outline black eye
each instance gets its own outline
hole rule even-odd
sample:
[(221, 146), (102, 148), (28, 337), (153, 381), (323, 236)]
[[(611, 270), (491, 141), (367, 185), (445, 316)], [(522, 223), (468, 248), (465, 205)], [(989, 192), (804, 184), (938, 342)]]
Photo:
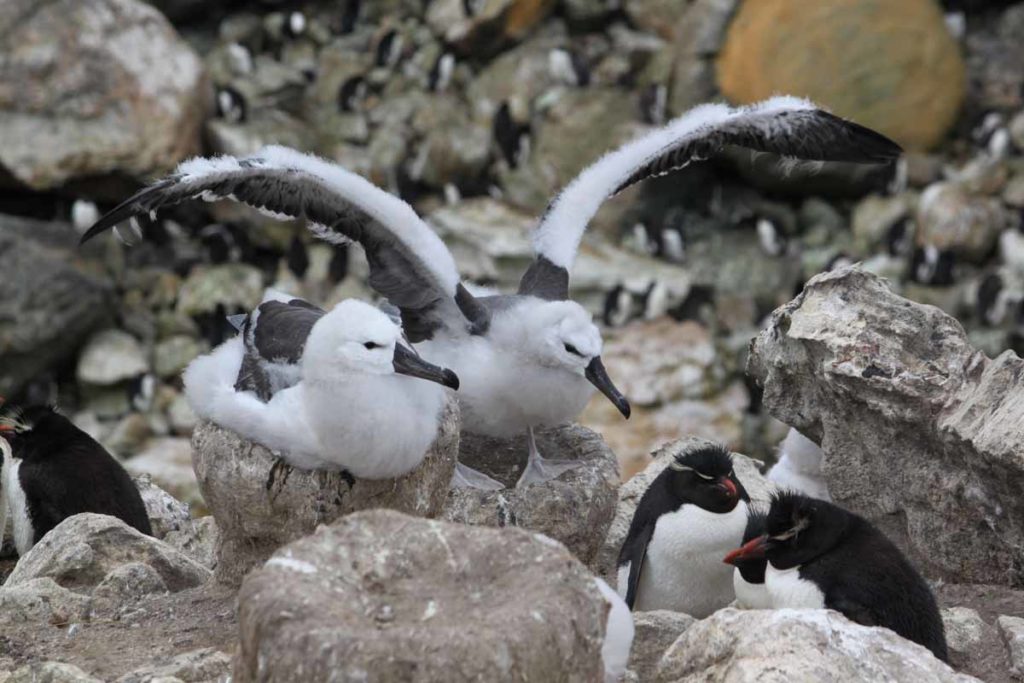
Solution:
[(567, 352), (582, 357), (582, 355), (576, 347), (568, 343), (564, 343), (564, 347)]
[(379, 348), (381, 345), (374, 342), (370, 342), (368, 341), (363, 344), (366, 349), (371, 350), (377, 348)]

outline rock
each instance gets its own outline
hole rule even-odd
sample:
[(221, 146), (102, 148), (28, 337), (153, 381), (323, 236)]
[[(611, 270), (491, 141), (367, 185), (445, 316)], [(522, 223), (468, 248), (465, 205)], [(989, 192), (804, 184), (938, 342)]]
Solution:
[(232, 657), (211, 647), (191, 651), (172, 657), (165, 663), (157, 663), (134, 671), (118, 678), (116, 683), (152, 683), (170, 678), (187, 683), (199, 683), (227, 681), (231, 679)]
[[(888, 248), (887, 240), (892, 227), (912, 214), (917, 205), (917, 194), (903, 193), (892, 196), (884, 196), (872, 194), (858, 202), (852, 214), (851, 225), (857, 249), (859, 254), (871, 254), (883, 245)], [(914, 226), (910, 225), (905, 228), (910, 233), (904, 237), (908, 240), (908, 247), (912, 243)]]
[(199, 341), (192, 337), (184, 335), (177, 335), (156, 343), (153, 353), (153, 367), (157, 376), (163, 378), (173, 378), (178, 376), (190, 362), (204, 351)]
[(916, 241), (919, 246), (932, 245), (943, 251), (950, 251), (969, 260), (980, 262), (989, 255), (1006, 221), (998, 200), (972, 196), (964, 187), (953, 183), (936, 183), (923, 191), (917, 211), (917, 226)]
[[(0, 217), (0, 310), (0, 396), (15, 396), (24, 385), (73, 354), (87, 336), (109, 318), (112, 288), (109, 282), (74, 265), (70, 250), (47, 247), (14, 231), (20, 225), (37, 228), (47, 225), (34, 221), (29, 223), (6, 217)], [(62, 231), (70, 232), (70, 226), (62, 225)]]
[(169, 533), (186, 529), (190, 527), (193, 521), (187, 504), (181, 502), (153, 482), (150, 474), (142, 474), (132, 478), (139, 490), (155, 538), (164, 540)]
[(474, 5), (480, 9), (467, 11), (467, 5), (460, 0), (438, 0), (427, 7), (426, 20), (431, 28), (449, 44), (462, 53), (476, 56), (492, 53), (511, 43), (521, 40), (541, 21), (547, 16), (557, 3), (552, 0), (490, 0)]
[(637, 676), (638, 681), (653, 681), (663, 655), (678, 638), (698, 620), (687, 614), (665, 610), (633, 612), (635, 634), (627, 668)]
[(160, 575), (154, 568), (146, 564), (135, 562), (129, 562), (113, 568), (92, 592), (93, 609), (99, 612), (112, 612), (151, 594), (167, 592), (167, 587)]
[(114, 517), (89, 513), (83, 513), (65, 519), (20, 559), (3, 586), (12, 587), (43, 577), (49, 577), (62, 586), (77, 592), (87, 592), (106, 578), (111, 571), (130, 563), (144, 563), (154, 570), (172, 592), (199, 585), (209, 578), (211, 572), (163, 542), (142, 534)]
[[(837, 0), (810, 9), (801, 0), (771, 0), (742, 3), (730, 26), (717, 64), (718, 82), (724, 95), (733, 103), (752, 103), (782, 92), (806, 97), (842, 116), (882, 132), (910, 149), (928, 149), (941, 141), (955, 120), (965, 93), (965, 67), (957, 43), (948, 33), (940, 6), (932, 0), (908, 0), (896, 6), (848, 0)], [(841, 46), (837, 49), (821, 50), (824, 45)]]
[(584, 563), (590, 563), (594, 558), (613, 515), (619, 481), (616, 457), (598, 434), (577, 425), (566, 425), (561, 427), (536, 431), (537, 444), (541, 453), (550, 458), (582, 461), (582, 465), (552, 480), (521, 489), (514, 487), (526, 463), (528, 451), (526, 437), (501, 439), (463, 433), (460, 440), (459, 461), (504, 483), (508, 488), (496, 492), (454, 487), (449, 491), (442, 519), (465, 524), (504, 527), (518, 527), (542, 533), (564, 544)]
[(965, 53), (968, 71), (966, 114), (973, 120), (993, 110), (1018, 110), (1023, 105), (1022, 90), (1024, 86), (1024, 75), (1019, 68), (1024, 56), (1024, 46), (1018, 38), (1024, 28), (1024, 9), (1018, 5), (1007, 7), (1004, 11), (988, 13), (984, 20), (976, 23), (973, 16), (965, 41)]
[(247, 575), (239, 594), (240, 645), (234, 673), (235, 681), (290, 680), (301, 670), (306, 681), (337, 679), (474, 681), (551, 680), (582, 681), (602, 680), (601, 648), (608, 606), (590, 573), (561, 545), (542, 535), (516, 529), (487, 529), (414, 518), (391, 511), (375, 510), (350, 515), (278, 551), (264, 566)]
[(212, 570), (216, 568), (217, 562), (217, 549), (219, 542), (219, 531), (213, 516), (205, 516), (194, 520), (185, 528), (172, 531), (164, 538), (165, 542), (187, 555), (200, 564)]
[[(643, 472), (637, 474), (619, 488), (618, 501), (614, 517), (602, 544), (594, 565), (595, 571), (613, 585), (617, 583), (616, 570), (618, 556), (640, 499), (652, 481), (677, 455), (713, 443), (704, 439), (689, 437), (666, 444), (654, 454), (654, 459)], [(774, 487), (759, 473), (757, 462), (741, 454), (732, 453), (736, 473), (753, 502), (767, 502)]]
[(59, 585), (50, 578), (35, 578), (27, 581), (20, 585), (0, 587), (0, 623), (7, 625), (17, 625), (26, 621), (42, 624), (65, 624), (77, 621), (85, 617), (89, 610), (89, 598), (81, 595)]
[(219, 307), (228, 312), (239, 310), (249, 312), (259, 304), (262, 299), (264, 290), (262, 275), (258, 269), (249, 265), (237, 263), (193, 268), (179, 291), (177, 306), (178, 312), (192, 316), (215, 313)]
[(190, 436), (199, 422), (199, 419), (194, 412), (188, 402), (187, 398), (182, 394), (178, 394), (172, 400), (167, 409), (167, 417), (172, 431), (175, 435), (184, 436)]
[(724, 609), (693, 625), (671, 646), (659, 665), (657, 680), (666, 683), (670, 681), (721, 681), (725, 683), (764, 681), (905, 681), (967, 683), (978, 679), (958, 673), (934, 657), (928, 650), (881, 627), (865, 627), (848, 620), (837, 612), (822, 610), (746, 610)]
[(236, 434), (204, 421), (195, 431), (192, 442), (193, 464), (202, 494), (219, 528), (217, 578), (223, 582), (237, 585), (248, 570), (267, 559), (277, 548), (345, 515), (366, 508), (388, 508), (426, 517), (435, 517), (441, 514), (454, 469), (459, 446), (459, 421), (457, 404), (453, 398), (448, 403), (435, 441), (420, 467), (398, 480), (358, 480), (343, 472), (301, 470), (287, 466), (263, 446), (244, 440)]
[[(128, 457), (139, 452), (143, 446), (153, 435), (153, 426), (144, 414), (136, 412), (131, 412), (122, 417), (113, 427), (103, 440), (102, 445), (112, 453), (122, 457)], [(120, 393), (127, 394), (125, 387), (118, 387)], [(116, 392), (112, 391), (103, 393), (111, 397)]]
[(1018, 209), (1024, 208), (1024, 174), (1019, 174), (1013, 176), (1008, 182), (1002, 193), (1003, 202)]
[(192, 460), (190, 439), (178, 437), (162, 437), (150, 440), (142, 452), (123, 463), (126, 470), (134, 476), (149, 475), (156, 484), (167, 491), (177, 499), (189, 505), (202, 506), (204, 501), (192, 467)]
[(1005, 648), (1000, 641), (999, 634), (995, 627), (985, 622), (975, 609), (964, 607), (950, 607), (941, 611), (949, 654), (949, 663), (959, 671), (973, 675), (989, 683), (993, 683), (998, 680), (1010, 681), (1006, 673), (1009, 666)]
[(110, 329), (98, 333), (89, 339), (80, 356), (77, 369), (77, 377), (79, 381), (100, 386), (109, 386), (146, 373), (149, 368), (142, 346), (134, 337), (120, 330)]
[(103, 683), (100, 679), (94, 678), (76, 666), (69, 664), (53, 661), (31, 663), (21, 667), (5, 678), (3, 683)]
[(1011, 664), (1011, 671), (1018, 677), (1024, 676), (1024, 618), (1002, 615), (997, 618), (997, 624), (1007, 648)]
[(947, 579), (971, 583), (1024, 584), (1024, 503), (1015, 492), (1024, 477), (1024, 443), (1018, 426), (1024, 422), (1024, 388), (1019, 381), (1024, 362), (1009, 350), (993, 361), (971, 348), (961, 324), (936, 308), (913, 303), (892, 293), (881, 278), (856, 268), (845, 267), (812, 278), (798, 297), (776, 311), (752, 345), (747, 371), (763, 388), (763, 405), (768, 412), (820, 444), (824, 452), (823, 473), (833, 500), (876, 523), (920, 565)]
[(200, 60), (158, 11), (137, 0), (63, 0), (40, 7), (31, 0), (10, 0), (0, 20), (0, 35), (19, 35), (18, 50), (7, 50), (0, 58), (0, 165), (21, 183), (37, 191), (61, 186), (69, 179), (103, 175), (115, 171), (141, 176), (162, 176), (180, 160), (200, 150), (199, 130), (204, 113), (205, 90)]

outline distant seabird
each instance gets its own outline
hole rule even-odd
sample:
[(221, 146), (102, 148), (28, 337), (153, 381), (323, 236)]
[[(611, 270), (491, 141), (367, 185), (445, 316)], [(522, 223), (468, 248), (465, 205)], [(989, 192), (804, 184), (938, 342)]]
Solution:
[(3, 500), (13, 522), (13, 537), (19, 555), (24, 555), (50, 531), (68, 517), (82, 513), (98, 513), (116, 517), (143, 534), (152, 535), (150, 521), (140, 494), (127, 472), (100, 444), (65, 417), (49, 406), (32, 406), (10, 411), (0, 418), (0, 452), (3, 456), (2, 477)]
[(674, 171), (730, 145), (807, 159), (886, 164), (900, 155), (900, 148), (880, 134), (827, 113), (800, 99), (780, 96), (755, 106), (732, 109), (724, 105), (704, 105), (608, 154), (583, 171), (550, 205), (532, 237), (535, 256), (515, 295), (475, 297), (460, 283), (454, 260), (444, 244), (409, 205), (358, 176), (320, 158), (273, 145), (248, 158), (221, 157), (186, 161), (170, 176), (140, 191), (107, 214), (84, 236), (83, 241), (129, 218), (189, 199), (234, 199), (278, 217), (305, 218), (314, 234), (335, 244), (354, 239), (364, 246), (370, 266), (370, 285), (400, 309), (405, 333), (430, 358), (457, 371), (463, 384), (459, 394), (465, 429), (486, 435), (505, 436), (528, 431), (531, 457), (520, 483), (525, 484), (553, 477), (572, 465), (552, 466), (541, 458), (532, 439), (534, 426), (561, 424), (578, 416), (596, 386), (628, 418), (630, 406), (608, 377), (600, 358), (602, 339), (588, 312), (568, 298), (568, 274), (589, 221), (608, 197), (643, 179)]
[(185, 396), (197, 414), (281, 453), (287, 463), (303, 469), (343, 469), (360, 478), (375, 479), (400, 477), (418, 466), (436, 435), (445, 400), (444, 386), (458, 388), (458, 379), (452, 371), (429, 364), (401, 343), (402, 328), (376, 307), (356, 300), (345, 300), (327, 313), (299, 299), (267, 300), (245, 319), (241, 334), (191, 363), (184, 373)]

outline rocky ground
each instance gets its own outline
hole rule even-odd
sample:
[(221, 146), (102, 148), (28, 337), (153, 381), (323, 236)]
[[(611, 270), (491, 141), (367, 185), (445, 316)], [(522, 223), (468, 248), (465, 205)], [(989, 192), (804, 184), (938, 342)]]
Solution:
[[(103, 239), (78, 250), (79, 231), (131, 191), (193, 153), (249, 153), (272, 141), (322, 153), (412, 202), (447, 241), (467, 281), (502, 288), (514, 287), (529, 254), (528, 232), (553, 191), (604, 150), (701, 102), (726, 96), (738, 102), (796, 89), (892, 136), (909, 149), (897, 178), (841, 166), (783, 171), (775, 159), (730, 155), (630, 190), (608, 204), (594, 222), (572, 276), (572, 294), (605, 324), (605, 362), (635, 408), (629, 423), (598, 399), (580, 421), (597, 432), (552, 433), (551, 442), (589, 463), (566, 483), (530, 500), (514, 492), (467, 497), (431, 486), (432, 503), (415, 512), (453, 522), (525, 527), (555, 537), (595, 572), (603, 573), (639, 482), (616, 491), (615, 466), (623, 481), (646, 467), (660, 446), (686, 435), (714, 439), (769, 464), (789, 424), (805, 430), (825, 449), (825, 476), (835, 499), (876, 521), (930, 572), (944, 607), (963, 609), (948, 613), (955, 667), (990, 681), (1024, 673), (1022, 602), (1020, 359), (1024, 338), (1024, 3), (914, 0), (893, 7), (843, 0), (813, 12), (747, 0), (537, 0), (232, 3), (189, 0), (12, 0), (1, 17), (0, 59), (0, 394), (14, 401), (54, 401), (138, 474), (147, 474), (206, 521), (194, 521), (167, 498), (153, 497), (177, 515), (161, 533), (171, 550), (237, 584), (243, 572), (217, 566), (218, 552), (246, 537), (250, 554), (227, 554), (245, 568), (336, 517), (320, 505), (291, 529), (233, 526), (229, 479), (209, 469), (202, 491), (193, 471), (194, 417), (181, 395), (180, 370), (225, 337), (224, 316), (255, 305), (267, 285), (329, 304), (350, 296), (370, 298), (361, 253), (312, 242), (300, 225), (280, 224), (229, 205), (178, 207), (139, 227), (147, 239)], [(136, 617), (103, 615), (93, 586), (34, 585), (33, 592), (0, 598), (28, 621), (3, 627), (0, 669), (56, 658), (109, 680), (204, 647), (235, 656), (234, 593), (209, 582), (166, 595), (168, 577), (135, 567), (110, 585), (147, 587)], [(679, 642), (666, 681), (713, 676), (746, 645), (730, 636), (702, 674), (699, 656)], [(685, 625), (670, 617), (635, 668), (648, 681)], [(214, 680), (230, 669), (223, 656), (202, 654), (170, 674), (184, 680)], [(727, 614), (700, 627), (706, 635), (788, 626)], [(346, 483), (296, 479), (291, 495), (359, 497)], [(849, 261), (861, 261), (864, 273), (823, 280), (793, 300), (809, 277)], [(908, 308), (910, 318), (890, 313), (898, 296), (938, 308)], [(815, 45), (840, 45), (810, 62), (800, 56)], [(270, 513), (288, 497), (257, 503)], [(858, 320), (875, 334), (851, 335)], [(44, 675), (24, 669), (10, 681)]]

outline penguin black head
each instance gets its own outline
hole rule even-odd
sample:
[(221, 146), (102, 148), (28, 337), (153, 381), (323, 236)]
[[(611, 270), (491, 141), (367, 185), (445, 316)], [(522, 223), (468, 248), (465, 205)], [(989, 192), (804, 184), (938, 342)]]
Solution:
[(732, 511), (740, 500), (749, 501), (749, 496), (735, 474), (730, 452), (721, 445), (708, 445), (679, 455), (667, 468), (669, 488), (678, 499), (714, 513), (726, 513)]
[[(764, 552), (755, 551), (745, 556), (735, 557), (727, 556), (726, 562), (735, 566), (745, 581), (752, 584), (763, 584), (765, 580), (765, 574), (767, 562)], [(741, 541), (744, 546), (750, 542), (763, 536), (767, 514), (763, 511), (752, 509), (748, 509), (747, 524)]]
[(845, 510), (828, 502), (790, 491), (774, 493), (765, 521), (763, 534), (748, 541), (740, 548), (726, 555), (725, 561), (732, 564), (751, 558), (763, 556), (777, 569), (786, 569), (802, 565), (827, 552), (840, 543), (850, 526), (856, 518)]
[(13, 449), (18, 450), (28, 447), (40, 451), (57, 448), (63, 439), (67, 438), (69, 434), (78, 432), (78, 428), (52, 406), (39, 405), (9, 410), (0, 419), (0, 436), (7, 440)]

